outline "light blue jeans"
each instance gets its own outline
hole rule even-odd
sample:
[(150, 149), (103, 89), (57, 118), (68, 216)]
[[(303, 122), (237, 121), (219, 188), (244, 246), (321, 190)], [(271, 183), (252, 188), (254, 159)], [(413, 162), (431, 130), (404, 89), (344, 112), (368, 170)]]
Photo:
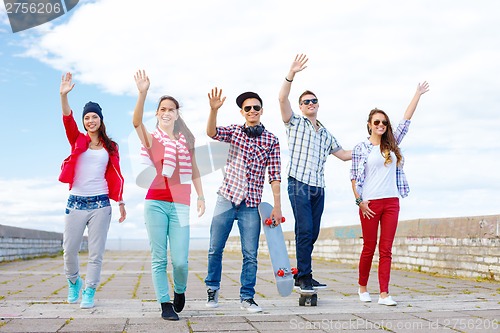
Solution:
[(174, 291), (179, 294), (184, 293), (186, 290), (188, 275), (188, 259), (190, 230), (188, 221), (189, 217), (190, 209), (188, 205), (156, 200), (146, 200), (144, 211), (145, 222), (149, 238), (152, 260), (151, 258), (152, 276), (153, 282), (158, 303), (170, 302), (168, 277), (167, 276), (167, 246), (170, 250), (170, 256), (173, 269)]
[(238, 224), (243, 258), (242, 271), (240, 277), (241, 286), (240, 291), (240, 300), (254, 298), (257, 269), (257, 260), (260, 231), (260, 219), (257, 207), (247, 207), (244, 201), (238, 206), (219, 195), (217, 201), (210, 229), (210, 246), (208, 254), (208, 272), (205, 282), (207, 287), (214, 290), (220, 289), (220, 285), (222, 270), (222, 262), (223, 252), (229, 235), (232, 229), (235, 220), (238, 220)]

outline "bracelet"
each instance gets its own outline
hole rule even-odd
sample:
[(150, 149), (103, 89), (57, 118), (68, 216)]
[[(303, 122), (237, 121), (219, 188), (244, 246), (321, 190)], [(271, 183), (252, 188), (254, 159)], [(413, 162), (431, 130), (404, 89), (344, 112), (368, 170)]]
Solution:
[(361, 196), (355, 199), (356, 206), (357, 204), (359, 206), (363, 200), (361, 197)]
[(286, 77), (285, 78), (286, 81), (291, 83), (293, 80), (294, 79), (290, 80)]
[(199, 201), (205, 201), (205, 200), (204, 196), (200, 196), (196, 199)]
[(125, 205), (125, 203), (122, 199), (122, 201), (120, 201), (119, 200), (118, 205)]

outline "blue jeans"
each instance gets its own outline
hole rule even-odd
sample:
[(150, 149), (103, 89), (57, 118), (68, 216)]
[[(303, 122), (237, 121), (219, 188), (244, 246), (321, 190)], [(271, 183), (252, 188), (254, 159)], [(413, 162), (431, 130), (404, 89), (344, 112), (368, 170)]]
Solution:
[(320, 231), (321, 218), (324, 208), (324, 188), (318, 187), (310, 186), (291, 177), (288, 177), (288, 193), (295, 220), (295, 232), (296, 248), (297, 268), (298, 270), (297, 279), (312, 273), (312, 252)]
[(169, 285), (167, 275), (167, 245), (170, 249), (170, 254), (173, 270), (174, 291), (177, 293), (184, 293), (186, 289), (188, 276), (188, 260), (190, 229), (188, 222), (190, 209), (188, 205), (158, 200), (145, 200), (144, 212), (145, 222), (149, 239), (151, 251), (151, 262), (153, 282), (158, 303), (170, 302), (169, 289)]
[(257, 207), (247, 207), (244, 199), (239, 206), (219, 195), (217, 201), (210, 229), (210, 246), (208, 254), (208, 273), (205, 280), (206, 286), (214, 290), (220, 289), (220, 285), (222, 269), (222, 261), (223, 253), (226, 242), (234, 224), (234, 219), (238, 221), (243, 259), (242, 270), (240, 278), (241, 285), (240, 292), (240, 300), (254, 298), (257, 269), (257, 260), (260, 231), (260, 219)]

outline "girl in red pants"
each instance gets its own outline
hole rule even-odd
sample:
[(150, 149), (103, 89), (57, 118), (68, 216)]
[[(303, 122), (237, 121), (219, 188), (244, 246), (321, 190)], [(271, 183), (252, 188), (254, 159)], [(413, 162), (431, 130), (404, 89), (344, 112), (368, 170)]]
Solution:
[(400, 143), (408, 131), (410, 120), (417, 106), (421, 95), (428, 91), (429, 87), (427, 82), (418, 85), (414, 96), (406, 110), (403, 118), (394, 132), (388, 116), (384, 111), (377, 109), (372, 109), (368, 117), (367, 128), (370, 136), (364, 141), (356, 145), (352, 152), (351, 181), (356, 203), (359, 208), (363, 239), (363, 247), (359, 264), (359, 285), (358, 294), (361, 302), (371, 302), (371, 297), (367, 290), (367, 284), (375, 250), (377, 244), (378, 230), (380, 225), (379, 252), (379, 262), (378, 273), (380, 293), (378, 304), (391, 306), (398, 305), (389, 294), (388, 284), (389, 285), (392, 254), (392, 246), (397, 227), (399, 211), (399, 197), (403, 198), (408, 195), (409, 187), (403, 169), (403, 157), (399, 148)]

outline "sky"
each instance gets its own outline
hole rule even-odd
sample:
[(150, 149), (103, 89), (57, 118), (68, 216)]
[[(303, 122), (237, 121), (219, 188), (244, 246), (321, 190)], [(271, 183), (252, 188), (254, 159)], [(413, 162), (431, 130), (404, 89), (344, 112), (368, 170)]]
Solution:
[[(243, 91), (256, 91), (263, 99), (264, 112), (261, 119), (266, 128), (279, 137), (282, 157), (282, 209), (289, 222), (283, 225), (284, 230), (293, 230), (293, 218), (286, 190), (286, 165), (289, 157), (284, 124), (281, 120), (278, 101), (279, 90), (296, 54), (306, 54), (309, 59), (307, 68), (295, 76), (290, 96), (294, 111), (298, 112), (298, 97), (306, 88), (316, 93), (320, 104), (318, 118), (347, 151), (367, 137), (366, 122), (369, 111), (375, 107), (385, 110), (394, 124), (400, 120), (419, 82), (429, 81), (430, 91), (422, 96), (408, 134), (400, 146), (405, 157), (405, 170), (410, 186), (410, 195), (401, 201), (400, 220), (499, 214), (500, 196), (500, 144), (500, 23), (498, 19), (500, 4), (494, 0), (475, 2), (462, 0), (382, 1), (266, 0), (163, 1), (82, 0), (70, 12), (52, 21), (18, 33), (12, 33), (4, 6), (0, 4), (0, 113), (3, 125), (0, 136), (3, 143), (0, 168), (0, 224), (51, 231), (62, 232), (69, 185), (58, 182), (61, 162), (70, 152), (61, 119), (59, 84), (63, 73), (72, 72), (75, 86), (68, 98), (80, 128), (83, 105), (90, 100), (101, 104), (108, 133), (120, 146), (122, 172), (125, 178), (126, 221), (119, 225), (117, 204), (113, 203), (113, 217), (108, 237), (112, 239), (147, 239), (142, 212), (146, 190), (136, 185), (135, 179), (140, 171), (138, 141), (131, 120), (137, 94), (133, 73), (143, 68), (150, 77), (151, 86), (146, 103), (146, 122), (152, 128), (157, 99), (166, 93), (181, 101), (181, 113), (201, 147), (213, 141), (205, 133), (209, 109), (207, 93), (214, 87), (222, 88), (227, 98), (218, 115), (218, 126), (244, 122), (234, 100)], [(326, 204), (322, 227), (356, 225), (359, 220), (349, 177), (350, 164), (331, 156), (325, 166)], [(202, 177), (207, 209), (201, 218), (191, 209), (191, 237), (208, 237), (217, 190), (222, 180), (222, 170), (216, 170)], [(271, 188), (266, 184), (263, 200), (271, 202)]]

